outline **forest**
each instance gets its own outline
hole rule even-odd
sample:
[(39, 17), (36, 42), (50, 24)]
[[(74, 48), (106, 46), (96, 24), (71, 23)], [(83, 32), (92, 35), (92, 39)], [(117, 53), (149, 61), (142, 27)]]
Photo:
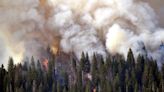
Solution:
[[(129, 49), (126, 59), (121, 55), (117, 54), (113, 56), (114, 55), (109, 55), (105, 58), (102, 56), (95, 53), (92, 57), (89, 57), (88, 54), (83, 52), (80, 60), (76, 59), (72, 54), (67, 58), (60, 54), (56, 55), (52, 54), (49, 55), (48, 60), (47, 67), (43, 61), (36, 60), (32, 56), (31, 60), (15, 65), (11, 56), (9, 59), (7, 69), (5, 69), (3, 65), (1, 65), (0, 72), (0, 92), (164, 92), (164, 64), (159, 68), (156, 61), (141, 55), (139, 55), (135, 60), (132, 49)], [(64, 62), (62, 61), (63, 57), (65, 60)]]

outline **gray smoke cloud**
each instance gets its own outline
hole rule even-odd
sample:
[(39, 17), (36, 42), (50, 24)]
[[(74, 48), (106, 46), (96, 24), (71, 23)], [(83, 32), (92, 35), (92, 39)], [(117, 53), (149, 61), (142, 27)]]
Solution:
[(101, 54), (105, 57), (107, 53), (113, 54), (118, 53), (122, 54), (126, 57), (128, 49), (131, 47), (135, 54), (135, 58), (139, 54), (147, 55), (156, 59), (159, 63), (162, 62), (163, 50), (161, 43), (163, 41), (164, 43), (164, 29), (160, 28), (157, 17), (153, 9), (146, 3), (141, 1), (133, 0), (66, 0), (14, 0), (16, 1), (8, 0), (0, 0), (0, 38), (1, 44), (0, 52), (5, 52), (0, 54), (1, 60), (0, 64), (7, 64), (8, 57), (12, 55), (15, 60), (15, 63), (18, 63), (22, 61), (24, 57), (28, 56), (29, 57), (34, 56), (37, 58), (41, 58), (45, 52), (47, 46), (49, 45), (55, 50), (59, 48), (66, 53), (74, 52), (77, 57), (80, 58), (81, 52), (88, 52), (89, 56), (92, 56), (94, 52)]
[[(116, 11), (116, 14), (114, 14), (119, 16), (115, 18), (118, 20), (113, 22), (112, 21), (112, 26), (109, 27), (108, 32), (106, 38), (107, 38), (106, 42), (106, 46), (109, 52), (115, 53), (119, 53), (124, 54), (125, 58), (127, 56), (127, 52), (129, 48), (133, 48), (132, 49), (135, 54), (135, 57), (137, 57), (139, 53), (140, 54), (147, 55), (148, 57), (152, 57), (158, 61), (160, 62), (158, 63), (160, 66), (161, 57), (163, 57), (163, 53), (162, 55), (163, 50), (161, 49), (159, 49), (161, 44), (164, 40), (164, 31), (162, 28), (158, 27), (158, 22), (156, 18), (156, 16), (152, 8), (146, 3), (129, 0), (122, 1), (122, 2), (118, 0), (120, 4), (119, 4), (115, 7), (119, 8), (115, 10), (113, 8), (113, 11)], [(126, 5), (128, 1), (129, 2), (130, 2), (127, 6)], [(146, 47), (146, 51), (145, 49), (142, 49)], [(126, 7), (122, 7), (124, 6), (126, 6)]]
[(74, 52), (79, 59), (80, 59), (81, 53), (84, 52), (88, 52), (89, 56), (92, 56), (95, 52), (99, 54), (106, 55), (105, 48), (102, 43), (99, 39), (97, 35), (96, 29), (84, 19), (88, 15), (78, 15), (80, 16), (73, 15), (73, 11), (72, 11), (67, 7), (62, 5), (58, 7), (57, 12), (55, 12), (54, 16), (50, 19), (49, 23), (52, 23), (51, 27), (57, 28), (57, 29), (60, 34), (62, 38), (61, 39), (60, 45), (63, 51), (67, 53), (72, 52)]
[(26, 1), (22, 0), (18, 0), (13, 2), (12, 0), (1, 0), (0, 3), (0, 37), (2, 41), (1, 42), (1, 47), (0, 52), (2, 52), (0, 65), (1, 64), (5, 64), (6, 66), (9, 56), (11, 56), (13, 57), (15, 62), (13, 63), (18, 63), (22, 61), (24, 57), (28, 56), (30, 57), (34, 55), (35, 57), (39, 57), (41, 55), (37, 55), (42, 51), (38, 50), (47, 44), (48, 44), (46, 40), (45, 36), (43, 36), (42, 29), (44, 30), (44, 24), (45, 19), (43, 18), (43, 14), (41, 14), (37, 8), (38, 6), (39, 8), (39, 1), (37, 0), (30, 0)]

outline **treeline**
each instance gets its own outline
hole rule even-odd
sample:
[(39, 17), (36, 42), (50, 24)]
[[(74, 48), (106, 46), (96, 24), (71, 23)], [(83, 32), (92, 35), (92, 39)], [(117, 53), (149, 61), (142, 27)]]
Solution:
[(73, 69), (75, 76), (75, 80), (71, 81), (70, 75), (74, 75), (64, 71), (57, 71), (57, 68), (55, 56), (53, 55), (49, 58), (48, 67), (48, 69), (45, 69), (42, 64), (42, 62), (38, 61), (36, 62), (32, 56), (31, 62), (32, 63), (28, 64), (29, 61), (22, 64), (14, 65), (13, 60), (11, 57), (9, 60), (8, 67), (7, 71), (2, 64), (0, 71), (0, 92), (164, 92), (164, 63), (161, 68), (158, 68), (157, 63), (157, 62), (152, 59), (149, 59), (140, 55), (139, 55), (135, 61), (132, 50), (130, 49), (127, 56), (127, 57), (126, 61), (123, 56), (119, 55), (111, 56), (109, 55), (105, 60), (102, 56), (94, 54), (92, 58), (93, 59), (90, 59), (87, 53), (82, 53), (81, 59), (79, 61), (74, 58), (68, 61), (71, 65)]

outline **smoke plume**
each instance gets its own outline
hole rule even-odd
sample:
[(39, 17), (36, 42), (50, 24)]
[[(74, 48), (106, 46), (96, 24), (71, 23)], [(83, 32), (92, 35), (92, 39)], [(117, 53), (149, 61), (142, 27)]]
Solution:
[(164, 55), (163, 53), (164, 51), (160, 42), (164, 42), (164, 29), (160, 27), (158, 22), (157, 17), (153, 9), (145, 2), (134, 0), (66, 0), (14, 0), (0, 0), (0, 44), (1, 46), (0, 51), (1, 63), (7, 64), (7, 60), (10, 55), (14, 58), (15, 63), (21, 62), (25, 57), (29, 57), (33, 56), (38, 59), (43, 58), (47, 46), (49, 45), (55, 54), (59, 47), (63, 52), (68, 53), (74, 53), (79, 59), (82, 52), (88, 52), (89, 56), (92, 56), (95, 52), (104, 56), (108, 53), (114, 54), (117, 53), (123, 54), (126, 57), (128, 49), (131, 48), (135, 54), (135, 58), (139, 54), (147, 55), (148, 57), (152, 57), (160, 63), (164, 59), (160, 58)]

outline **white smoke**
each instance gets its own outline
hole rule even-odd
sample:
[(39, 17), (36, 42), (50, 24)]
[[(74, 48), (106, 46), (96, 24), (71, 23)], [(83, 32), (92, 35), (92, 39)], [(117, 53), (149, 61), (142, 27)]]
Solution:
[[(38, 0), (26, 0), (28, 1), (20, 0), (13, 1), (11, 0), (1, 0), (0, 3), (0, 38), (2, 38), (1, 45), (1, 51), (2, 55), (0, 56), (1, 58), (1, 60), (0, 64), (5, 64), (5, 67), (8, 62), (8, 59), (10, 56), (13, 57), (15, 65), (16, 63), (20, 63), (24, 57), (24, 56), (28, 55), (29, 56), (36, 55), (36, 50), (30, 48), (37, 48), (38, 44), (40, 44), (39, 41), (36, 41), (35, 44), (28, 44), (28, 45), (26, 44), (36, 40), (33, 38), (37, 36), (39, 32), (37, 33), (35, 32), (39, 31), (38, 30), (43, 28), (44, 18), (43, 20), (41, 13), (40, 15), (37, 9), (38, 5)], [(31, 35), (31, 33), (35, 33), (34, 36)], [(31, 46), (28, 46), (29, 45)]]
[(113, 54), (118, 53), (122, 54), (126, 57), (128, 49), (131, 47), (136, 56), (139, 54), (147, 55), (159, 61), (162, 61), (161, 57), (163, 56), (163, 50), (159, 49), (162, 41), (164, 41), (164, 33), (163, 29), (158, 26), (158, 22), (156, 18), (157, 17), (154, 11), (147, 3), (135, 0), (66, 0), (14, 0), (0, 0), (0, 36), (1, 46), (0, 51), (5, 53), (0, 53), (1, 60), (0, 64), (6, 62), (9, 56), (17, 57), (15, 62), (19, 62), (23, 59), (21, 57), (31, 56), (33, 55), (39, 58), (47, 45), (52, 45), (54, 46), (59, 45), (62, 50), (66, 53), (74, 52), (79, 59), (82, 52), (88, 52), (91, 57), (94, 52), (106, 56), (107, 51)]
[[(158, 26), (158, 22), (156, 18), (155, 14), (153, 10), (148, 4), (140, 2), (138, 2), (130, 0), (116, 0), (118, 4), (114, 7), (117, 7), (115, 11), (116, 15), (120, 15), (116, 18), (118, 18), (118, 20), (112, 22), (112, 26), (110, 26), (106, 37), (107, 38), (106, 43), (107, 48), (109, 52), (115, 53), (119, 53), (124, 54), (125, 58), (127, 56), (127, 52), (129, 48), (133, 48), (132, 49), (135, 54), (135, 58), (138, 54), (143, 54), (153, 58), (159, 61), (160, 57), (162, 57), (162, 55), (161, 51), (159, 51), (160, 44), (164, 41), (163, 34), (164, 34), (164, 30), (159, 28)], [(123, 7), (126, 6), (127, 2), (129, 2), (131, 3), (128, 3), (128, 7)], [(144, 49), (143, 49), (145, 44), (146, 50)]]
[[(91, 57), (95, 52), (97, 53), (105, 56), (106, 52), (105, 53), (105, 49), (102, 43), (97, 36), (97, 33), (94, 27), (90, 24), (89, 24), (92, 19), (89, 18), (92, 18), (88, 15), (83, 15), (79, 16), (73, 15), (73, 12), (67, 7), (63, 5), (62, 5), (56, 9), (57, 12), (55, 12), (53, 17), (50, 19), (49, 23), (52, 23), (51, 27), (57, 28), (59, 32), (62, 37), (60, 44), (61, 47), (63, 51), (67, 53), (72, 52), (74, 52), (79, 59), (80, 59), (82, 51), (83, 52), (87, 52)], [(88, 19), (90, 20), (85, 20)], [(79, 19), (76, 19), (77, 18)]]
[[(79, 51), (81, 54), (81, 51), (86, 51), (91, 48), (87, 43), (89, 38), (88, 34), (96, 35), (95, 37), (97, 40), (89, 40), (89, 44), (93, 45), (94, 42), (100, 44), (96, 47), (94, 47), (94, 49), (98, 48), (102, 48), (97, 50), (93, 50), (93, 52), (96, 51), (101, 53), (101, 54), (106, 52), (103, 48), (102, 50), (103, 45), (100, 43), (98, 38), (101, 36), (105, 39), (106, 44), (106, 48), (109, 52), (110, 53), (119, 53), (124, 54), (125, 58), (127, 55), (127, 53), (130, 47), (134, 51), (135, 55), (135, 57), (139, 54), (147, 55), (154, 58), (155, 59), (159, 60), (159, 58), (162, 55), (159, 50), (158, 52), (161, 42), (164, 41), (163, 36), (164, 30), (158, 27), (158, 21), (157, 21), (155, 13), (151, 7), (146, 3), (138, 1), (132, 0), (106, 0), (98, 1), (100, 0), (95, 0), (93, 1), (83, 2), (83, 7), (80, 6), (79, 12), (77, 7), (71, 7), (72, 4), (70, 4), (61, 2), (59, 3), (61, 4), (54, 6), (58, 8), (57, 13), (54, 14), (54, 16), (53, 20), (54, 20), (53, 24), (58, 27), (63, 39), (61, 41), (61, 45), (63, 49), (65, 52), (69, 52), (73, 51), (74, 52)], [(81, 16), (84, 16), (82, 15), (86, 15), (88, 16), (85, 21), (85, 23), (81, 21)], [(83, 30), (81, 29), (84, 29), (85, 34), (78, 36), (78, 34), (82, 34)], [(102, 33), (102, 35), (97, 34), (96, 31), (99, 33)], [(85, 39), (83, 40), (81, 39), (84, 35)], [(77, 2), (73, 0), (72, 0), (72, 2)], [(76, 20), (80, 20), (80, 23)], [(73, 40), (71, 39), (77, 39), (75, 40), (71, 41)], [(94, 39), (94, 37), (92, 37), (92, 39)], [(93, 29), (92, 31), (90, 30)], [(153, 42), (154, 44), (151, 43)]]

